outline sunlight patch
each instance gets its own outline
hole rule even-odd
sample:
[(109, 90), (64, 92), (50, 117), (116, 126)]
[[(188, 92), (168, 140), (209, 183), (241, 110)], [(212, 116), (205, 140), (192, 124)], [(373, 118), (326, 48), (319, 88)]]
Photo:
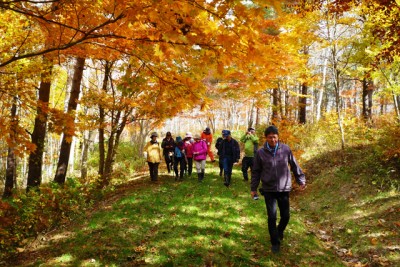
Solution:
[(54, 259), (54, 262), (57, 263), (65, 263), (72, 262), (75, 258), (70, 254), (65, 254), (61, 256)]

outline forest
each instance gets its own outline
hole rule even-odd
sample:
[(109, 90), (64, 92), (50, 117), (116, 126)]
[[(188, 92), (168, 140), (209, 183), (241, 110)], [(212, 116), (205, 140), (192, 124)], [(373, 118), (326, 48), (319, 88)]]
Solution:
[[(46, 261), (45, 266), (211, 266), (391, 266), (399, 264), (400, 193), (400, 0), (141, 0), (5, 0), (0, 2), (0, 191), (0, 265), (26, 266), (29, 256), (23, 256), (20, 263), (14, 259), (28, 251), (27, 246), (36, 242), (45, 234), (88, 216), (103, 204), (112, 206), (113, 201), (122, 205), (114, 216), (148, 228), (135, 229), (136, 244), (130, 251), (118, 250), (125, 244), (117, 243), (97, 260), (95, 250), (66, 263)], [(247, 128), (254, 127), (261, 141), (266, 127), (273, 124), (280, 128), (280, 139), (291, 147), (310, 182), (308, 192), (294, 192), (296, 231), (315, 240), (296, 239), (292, 245), (302, 253), (308, 252), (300, 245), (305, 242), (317, 252), (301, 261), (292, 250), (289, 258), (268, 259), (255, 247), (252, 253), (235, 247), (239, 242), (252, 243), (234, 235), (238, 230), (232, 226), (224, 231), (224, 219), (212, 229), (178, 233), (183, 236), (210, 235), (211, 248), (204, 247), (204, 239), (187, 241), (192, 247), (184, 253), (172, 252), (165, 247), (188, 246), (187, 242), (146, 245), (144, 240), (162, 237), (163, 212), (154, 208), (158, 205), (169, 205), (173, 219), (180, 215), (171, 199), (176, 199), (190, 212), (204, 204), (198, 200), (222, 189), (209, 180), (208, 189), (194, 188), (194, 184), (175, 184), (161, 167), (161, 184), (149, 186), (148, 170), (143, 149), (152, 132), (157, 132), (160, 140), (170, 131), (174, 137), (200, 133), (208, 126), (216, 139), (227, 128), (238, 141)], [(263, 214), (265, 207), (257, 207), (249, 200), (240, 206), (211, 199), (209, 206), (226, 205), (240, 225), (254, 226), (253, 236), (262, 233), (266, 218), (248, 218), (250, 212)], [(151, 202), (151, 194), (170, 195), (164, 199), (158, 196), (155, 204), (135, 209), (132, 219), (123, 218), (124, 207), (140, 200)], [(370, 217), (352, 214), (347, 224), (337, 218), (357, 206), (353, 201), (360, 201), (369, 215), (368, 204), (378, 217)], [(221, 198), (249, 199), (250, 188), (236, 183)], [(207, 162), (210, 178), (218, 182), (217, 163)], [(364, 228), (373, 221), (378, 233)], [(97, 237), (98, 231), (93, 228), (84, 235)], [(191, 224), (189, 219), (184, 222), (171, 221), (174, 226)], [(233, 175), (239, 180), (241, 168), (236, 166)], [(111, 233), (105, 240), (94, 239), (103, 244), (113, 238)], [(139, 238), (141, 231), (153, 233)], [(366, 241), (358, 241), (356, 237), (365, 235)], [(365, 201), (361, 192), (371, 198)], [(208, 232), (221, 228), (221, 233)], [(336, 253), (328, 254), (335, 245)], [(149, 216), (148, 221), (136, 218)], [(260, 246), (269, 246), (266, 239)], [(68, 255), (79, 253), (70, 249)], [(84, 240), (71, 240), (77, 244)]]

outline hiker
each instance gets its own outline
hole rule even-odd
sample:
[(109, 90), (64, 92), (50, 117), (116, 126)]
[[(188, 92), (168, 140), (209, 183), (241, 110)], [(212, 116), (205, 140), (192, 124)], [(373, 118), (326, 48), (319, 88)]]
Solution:
[(156, 181), (158, 180), (158, 168), (160, 161), (161, 163), (162, 156), (161, 149), (160, 145), (157, 140), (158, 134), (155, 132), (153, 132), (150, 137), (152, 139), (145, 145), (144, 150), (144, 152), (147, 158), (149, 169), (151, 181), (155, 182)]
[(193, 166), (193, 148), (192, 148), (194, 140), (193, 140), (191, 132), (187, 132), (185, 136), (184, 142), (185, 148), (186, 159), (187, 161), (186, 168), (188, 176), (191, 177)]
[(211, 145), (213, 140), (213, 136), (209, 127), (206, 127), (204, 131), (201, 134), (201, 139), (205, 141), (207, 145), (207, 153), (210, 158), (211, 162), (215, 162), (214, 155), (211, 149)]
[(244, 182), (249, 180), (248, 175), (248, 169), (252, 170), (254, 156), (258, 148), (258, 145), (259, 139), (255, 134), (255, 129), (251, 127), (249, 127), (246, 132), (240, 139), (241, 142), (244, 143), (244, 156), (242, 160), (242, 168), (243, 178)]
[(205, 173), (205, 168), (207, 153), (207, 145), (201, 138), (199, 134), (195, 134), (194, 138), (194, 142), (192, 146), (193, 156), (197, 172), (198, 177), (198, 181), (201, 182), (203, 181)]
[(231, 183), (231, 178), (232, 174), (233, 164), (239, 162), (240, 156), (240, 148), (238, 142), (234, 139), (232, 138), (231, 133), (229, 130), (225, 130), (224, 132), (223, 130), (223, 135), (224, 139), (222, 143), (221, 155), (223, 159), (224, 177), (224, 186), (229, 187)]
[[(289, 221), (290, 216), (289, 205), (289, 193), (291, 190), (292, 184), (289, 166), (301, 190), (305, 189), (306, 183), (305, 176), (292, 153), (291, 149), (286, 145), (279, 142), (279, 138), (278, 129), (274, 126), (269, 126), (265, 131), (266, 142), (263, 147), (258, 150), (255, 157), (251, 177), (251, 196), (257, 198), (257, 189), (261, 180), (262, 185), (259, 191), (264, 196), (268, 218), (268, 227), (270, 238), (272, 252), (277, 254), (280, 250), (280, 245), (284, 235), (284, 231)], [(276, 225), (277, 217), (277, 203), (280, 211), (280, 220), (278, 226)]]
[[(217, 154), (219, 158), (219, 170), (220, 168), (219, 176), (223, 177), (223, 158), (221, 157), (222, 147), (222, 141), (224, 140), (223, 136), (219, 137), (218, 138), (216, 141), (215, 147), (217, 150)], [(223, 129), (222, 134), (223, 135), (226, 130), (224, 130)]]
[(162, 141), (161, 146), (163, 149), (163, 153), (167, 168), (169, 174), (173, 168), (173, 161), (174, 157), (173, 156), (175, 145), (174, 138), (173, 140), (171, 132), (167, 131), (166, 136)]
[[(186, 163), (185, 146), (183, 141), (181, 137), (177, 135), (174, 151), (174, 163), (175, 181), (181, 180), (180, 181), (184, 180), (183, 179), (184, 173), (186, 166), (185, 168)], [(180, 168), (179, 177), (178, 176), (178, 164)]]

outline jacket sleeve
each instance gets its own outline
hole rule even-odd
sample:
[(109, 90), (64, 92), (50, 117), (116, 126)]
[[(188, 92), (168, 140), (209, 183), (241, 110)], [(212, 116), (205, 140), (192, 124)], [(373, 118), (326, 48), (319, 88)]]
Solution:
[(240, 138), (240, 142), (244, 143), (246, 140), (246, 134), (245, 134)]
[(160, 158), (161, 161), (163, 157), (163, 155), (162, 151), (163, 151), (159, 143), (158, 147)]
[(161, 144), (161, 148), (163, 148), (164, 150), (166, 143), (164, 139)]
[(304, 185), (306, 182), (305, 175), (298, 164), (294, 156), (290, 150), (289, 159), (289, 164), (290, 166), (297, 183), (300, 185)]
[(259, 138), (255, 135), (251, 135), (250, 138), (252, 140), (253, 144), (258, 144), (259, 142)]
[(253, 166), (251, 173), (251, 191), (257, 191), (258, 186), (259, 186), (262, 169), (262, 164), (260, 156), (260, 152), (258, 151), (254, 159)]
[(215, 148), (218, 150), (219, 150), (220, 144), (220, 138), (218, 138), (215, 144)]

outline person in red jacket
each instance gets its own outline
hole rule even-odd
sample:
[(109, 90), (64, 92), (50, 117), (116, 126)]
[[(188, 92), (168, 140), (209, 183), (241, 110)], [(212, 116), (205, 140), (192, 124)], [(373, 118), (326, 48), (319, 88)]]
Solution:
[(192, 174), (193, 164), (193, 148), (192, 148), (194, 140), (193, 139), (192, 134), (191, 132), (187, 132), (184, 140), (185, 148), (185, 152), (187, 163), (186, 167), (187, 169), (187, 174), (190, 178)]
[(212, 142), (213, 140), (213, 136), (209, 127), (206, 127), (204, 131), (201, 134), (201, 139), (205, 141), (207, 145), (207, 153), (211, 160), (211, 162), (215, 162), (214, 155), (211, 149)]

